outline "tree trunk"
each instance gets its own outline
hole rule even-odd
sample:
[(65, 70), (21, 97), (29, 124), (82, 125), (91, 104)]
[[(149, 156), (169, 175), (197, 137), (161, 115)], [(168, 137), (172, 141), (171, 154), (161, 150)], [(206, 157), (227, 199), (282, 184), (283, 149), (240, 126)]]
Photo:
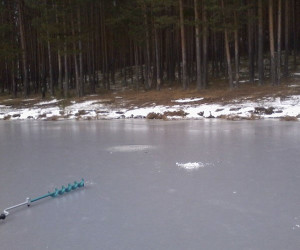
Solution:
[(281, 27), (282, 9), (282, 1), (280, 0), (278, 0), (278, 26), (277, 43), (277, 79), (276, 84), (279, 85), (280, 85), (281, 77)]
[(30, 94), (29, 81), (28, 83), (27, 58), (27, 54), (26, 47), (27, 49), (26, 40), (25, 26), (24, 11), (24, 0), (18, 0), (18, 8), (19, 20), (20, 38), (22, 53), (22, 61), (23, 71), (24, 91), (24, 95), (26, 98)]
[(147, 91), (150, 87), (151, 86), (150, 71), (151, 66), (150, 65), (150, 37), (148, 21), (147, 12), (147, 8), (145, 3), (144, 2), (142, 6), (143, 12), (144, 21), (146, 37), (145, 59), (145, 79), (145, 88)]
[[(227, 63), (228, 70), (229, 84), (230, 89), (234, 88), (233, 87), (233, 80), (232, 71), (231, 62), (230, 49), (229, 44), (228, 31), (226, 25), (224, 28), (224, 33), (225, 39), (224, 44), (225, 42), (225, 47)], [(221, 0), (221, 3), (223, 15), (223, 19), (225, 26), (226, 24), (225, 11), (224, 0)]]
[(263, 0), (258, 0), (258, 71), (259, 85), (263, 85), (264, 75), (264, 66), (263, 55), (264, 51), (263, 47), (264, 43), (263, 28)]
[(284, 63), (284, 76), (287, 77), (288, 77), (289, 73), (289, 14), (290, 0), (285, 0), (285, 46)]
[(276, 67), (275, 54), (274, 37), (273, 12), (273, 1), (275, 0), (269, 0), (269, 37), (270, 46), (271, 64), (271, 81), (272, 85), (276, 85)]
[(136, 43), (134, 43), (134, 59), (135, 67), (136, 83), (136, 90), (140, 89), (139, 88), (139, 60), (138, 47)]
[(205, 1), (203, 1), (202, 6), (202, 12), (203, 30), (203, 45), (202, 43), (203, 49), (203, 56), (202, 69), (203, 67), (202, 74), (202, 84), (203, 88), (206, 88), (208, 83), (207, 71), (208, 65), (207, 67), (208, 61), (208, 32), (207, 15), (207, 11), (205, 3)]
[(154, 33), (155, 39), (155, 46), (156, 68), (156, 73), (157, 83), (157, 87), (156, 85), (157, 90), (160, 90), (161, 86), (161, 80), (160, 63), (160, 57), (159, 46), (158, 35), (158, 31), (156, 27), (154, 31), (155, 35)]
[(59, 91), (63, 90), (63, 77), (62, 72), (63, 74), (62, 69), (62, 59), (60, 50), (59, 49), (57, 53), (58, 65), (58, 87)]
[[(63, 84), (62, 67), (62, 61), (61, 52), (60, 48), (58, 48), (57, 53), (58, 69), (58, 87), (59, 91), (62, 91), (63, 89)], [(55, 22), (57, 26), (59, 24), (57, 12), (57, 6), (55, 5), (53, 5), (53, 7), (55, 10)], [(58, 44), (60, 41), (60, 35), (57, 35), (56, 39)]]
[(229, 86), (232, 90), (233, 86), (234, 88), (233, 83), (232, 70), (231, 61), (230, 50), (229, 45), (228, 32), (226, 27), (224, 32), (225, 38), (225, 46), (226, 56), (228, 71), (229, 82)]
[(202, 89), (202, 85), (201, 66), (201, 56), (200, 37), (200, 28), (199, 19), (198, 4), (198, 0), (194, 0), (194, 4), (195, 22), (195, 34), (196, 52), (196, 58), (197, 72), (196, 83), (197, 89), (198, 91)]
[[(96, 39), (97, 36), (93, 33), (91, 33), (90, 36), (91, 41), (89, 43), (89, 51), (88, 55), (89, 59), (89, 69), (90, 67), (89, 75), (89, 79), (90, 91), (92, 94), (96, 93), (95, 74), (95, 55), (97, 54), (95, 45)], [(96, 26), (95, 22), (94, 13), (95, 12), (94, 10), (95, 6), (93, 2), (90, 6), (91, 20), (91, 24)]]
[[(83, 63), (82, 46), (82, 42), (80, 37), (78, 42), (79, 54), (79, 96), (83, 96), (84, 94), (84, 84), (83, 67)], [(80, 6), (77, 7), (77, 12), (78, 28), (79, 36), (81, 36), (81, 21)]]
[(104, 85), (107, 90), (110, 90), (109, 68), (108, 65), (108, 55), (107, 36), (105, 22), (104, 2), (105, 1), (100, 1), (101, 10), (101, 31), (102, 45), (103, 69), (102, 67), (103, 75)]
[(51, 96), (54, 96), (54, 91), (53, 74), (52, 60), (51, 51), (51, 47), (49, 39), (49, 34), (47, 31), (48, 35), (47, 33), (48, 38), (47, 45), (48, 53), (49, 69), (49, 78), (50, 92)]
[(292, 1), (293, 5), (293, 9), (292, 7), (293, 11), (293, 51), (294, 49), (293, 56), (293, 60), (294, 68), (296, 71), (297, 67), (297, 28), (296, 21), (297, 23), (296, 10), (296, 1), (298, 0), (294, 0)]
[[(80, 97), (80, 87), (79, 74), (77, 58), (76, 45), (75, 39), (72, 43), (73, 49), (73, 56), (75, 71), (75, 78), (76, 88), (77, 96)], [(75, 30), (73, 16), (72, 14), (71, 22), (71, 26), (73, 38), (74, 40), (75, 34)]]
[[(54, 96), (54, 85), (53, 74), (52, 57), (51, 50), (50, 37), (48, 28), (46, 33), (47, 37), (47, 45), (48, 59), (49, 69), (48, 67), (49, 73), (48, 71), (49, 77), (49, 82), (50, 92), (51, 96)], [(48, 12), (46, 9), (46, 16), (48, 16)], [(46, 25), (49, 26), (48, 21), (46, 21)]]
[(248, 9), (248, 58), (249, 78), (250, 83), (254, 83), (255, 72), (254, 71), (254, 35), (253, 22), (253, 18), (254, 14), (253, 7), (251, 4), (252, 0), (248, 0), (248, 4), (251, 6)]
[(235, 10), (234, 12), (234, 21), (235, 27), (234, 31), (235, 49), (235, 86), (238, 86), (239, 84), (239, 42), (238, 25), (237, 14)]
[(220, 60), (219, 53), (220, 55), (218, 47), (217, 38), (218, 37), (216, 32), (213, 32), (214, 44), (213, 42), (214, 58), (215, 63), (214, 70), (214, 77), (218, 77), (220, 72)]
[(12, 65), (11, 73), (12, 87), (13, 97), (16, 98), (17, 96), (17, 85), (15, 79), (15, 63), (13, 60)]
[(66, 98), (68, 98), (69, 80), (68, 77), (68, 66), (67, 49), (67, 45), (66, 28), (66, 24), (65, 15), (64, 18), (63, 22), (64, 32), (64, 74), (65, 72), (63, 88), (64, 96)]
[(183, 89), (186, 90), (188, 86), (187, 75), (187, 66), (186, 55), (186, 51), (185, 32), (184, 18), (183, 9), (183, 0), (179, 0), (180, 21), (181, 40), (181, 44), (182, 62), (182, 79)]

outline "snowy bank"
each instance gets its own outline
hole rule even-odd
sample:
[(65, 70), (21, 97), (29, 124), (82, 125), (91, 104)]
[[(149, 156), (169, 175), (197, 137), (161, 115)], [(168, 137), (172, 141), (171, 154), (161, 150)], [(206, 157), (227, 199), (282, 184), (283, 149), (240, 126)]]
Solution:
[[(70, 120), (74, 119), (79, 120), (119, 119), (140, 118), (146, 118), (153, 119), (157, 118), (169, 120), (184, 119), (193, 119), (216, 118), (228, 119), (232, 120), (247, 119), (276, 118), (282, 118), (291, 117), (296, 121), (300, 116), (300, 95), (294, 95), (283, 98), (278, 97), (274, 98), (268, 97), (260, 99), (256, 101), (238, 100), (228, 104), (212, 103), (207, 103), (205, 99), (201, 98), (195, 98), (172, 100), (173, 105), (166, 106), (151, 104), (145, 107), (137, 107), (125, 108), (123, 104), (118, 106), (109, 104), (103, 100), (90, 100), (82, 102), (72, 102), (68, 106), (62, 105), (63, 101), (55, 99), (45, 102), (41, 102), (34, 104), (30, 107), (22, 108), (15, 108), (5, 104), (7, 100), (4, 100), (0, 106), (0, 120), (23, 120), (27, 119), (42, 120), (61, 120), (66, 119)], [(201, 103), (193, 103), (201, 100)]]

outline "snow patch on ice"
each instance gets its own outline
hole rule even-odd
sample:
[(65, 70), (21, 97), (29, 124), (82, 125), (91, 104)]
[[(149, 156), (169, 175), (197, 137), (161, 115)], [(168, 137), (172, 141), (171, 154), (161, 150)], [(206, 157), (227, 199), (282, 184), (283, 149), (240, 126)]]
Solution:
[(96, 184), (96, 183), (90, 180), (86, 181), (85, 180), (85, 185), (90, 186), (92, 186)]
[(154, 149), (154, 146), (148, 145), (124, 145), (120, 146), (116, 146), (108, 148), (107, 150), (111, 152), (133, 152), (149, 150)]
[(291, 229), (295, 230), (296, 229), (300, 229), (300, 225), (298, 224), (297, 224)]
[(179, 163), (177, 161), (176, 165), (181, 168), (183, 168), (187, 170), (195, 170), (200, 168), (205, 167), (205, 164), (200, 162), (197, 162)]

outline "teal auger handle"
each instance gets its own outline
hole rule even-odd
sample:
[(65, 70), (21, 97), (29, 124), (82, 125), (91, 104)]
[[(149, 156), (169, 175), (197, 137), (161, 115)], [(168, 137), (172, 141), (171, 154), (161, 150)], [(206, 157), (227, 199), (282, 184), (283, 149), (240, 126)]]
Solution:
[(10, 214), (9, 211), (16, 208), (27, 205), (29, 207), (31, 203), (32, 203), (45, 198), (48, 197), (52, 197), (54, 198), (67, 192), (78, 189), (79, 188), (84, 187), (84, 179), (83, 179), (79, 182), (76, 181), (72, 184), (68, 184), (68, 186), (66, 187), (62, 186), (61, 190), (56, 188), (54, 192), (50, 193), (49, 191), (48, 194), (38, 197), (34, 199), (27, 198), (25, 202), (21, 203), (5, 209), (1, 215), (0, 213), (0, 220), (3, 220)]

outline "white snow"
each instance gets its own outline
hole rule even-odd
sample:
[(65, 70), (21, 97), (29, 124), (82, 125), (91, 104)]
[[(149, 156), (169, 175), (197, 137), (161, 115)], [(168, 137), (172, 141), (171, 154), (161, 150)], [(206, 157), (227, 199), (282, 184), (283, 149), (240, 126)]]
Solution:
[(71, 111), (86, 110), (90, 110), (99, 108), (103, 107), (103, 104), (98, 103), (95, 101), (87, 101), (78, 103), (75, 102), (71, 105), (65, 108), (65, 110)]
[(146, 117), (149, 113), (157, 113), (161, 114), (167, 111), (167, 107), (163, 106), (152, 106), (154, 107), (140, 108), (136, 108), (132, 110), (129, 110), (124, 114), (126, 118), (142, 117)]
[(40, 102), (37, 104), (35, 105), (39, 106), (53, 104), (58, 102), (58, 100), (57, 99), (53, 99), (53, 100), (45, 102)]
[(22, 101), (33, 101), (37, 99), (35, 99), (25, 99)]
[(205, 98), (187, 98), (183, 99), (173, 100), (172, 102), (182, 103), (186, 103), (200, 101), (204, 99)]
[(194, 162), (182, 163), (178, 163), (177, 161), (176, 165), (181, 168), (183, 168), (187, 170), (195, 170), (205, 166), (203, 163), (199, 162)]

